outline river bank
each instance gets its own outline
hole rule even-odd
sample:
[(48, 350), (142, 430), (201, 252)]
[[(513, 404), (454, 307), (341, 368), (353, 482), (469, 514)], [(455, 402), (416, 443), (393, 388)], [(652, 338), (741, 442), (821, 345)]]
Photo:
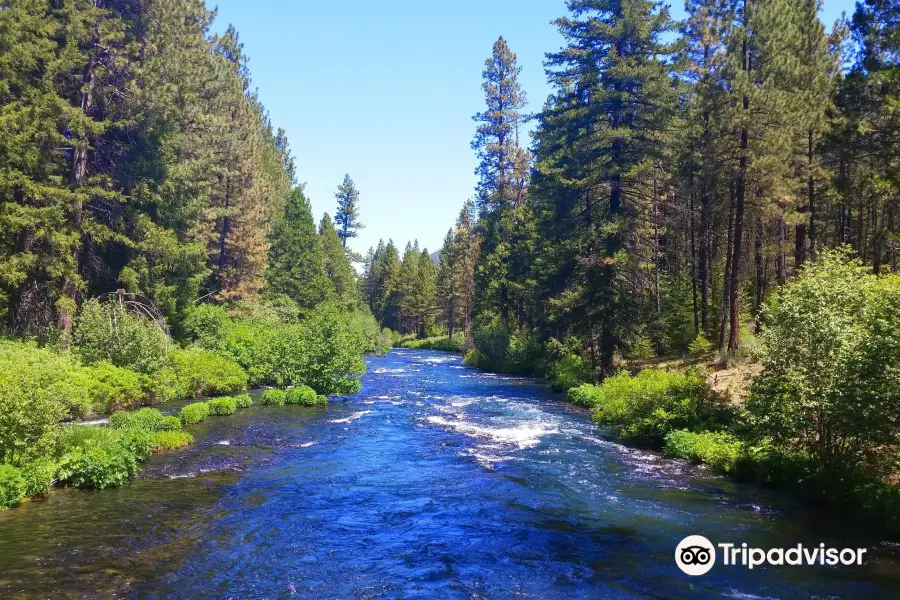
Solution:
[[(437, 598), (534, 596), (544, 598), (633, 597), (699, 598), (740, 597), (808, 598), (810, 594), (893, 598), (900, 589), (900, 552), (877, 537), (863, 537), (850, 526), (818, 519), (784, 496), (728, 481), (699, 466), (616, 444), (579, 408), (563, 402), (537, 380), (482, 372), (463, 366), (457, 356), (428, 351), (394, 350), (384, 359), (369, 358), (360, 394), (322, 407), (253, 406), (227, 418), (208, 420), (192, 428), (196, 443), (182, 452), (152, 457), (132, 485), (98, 492), (57, 489), (46, 498), (0, 514), (0, 544), (9, 549), (0, 556), (0, 595), (31, 597), (180, 597), (205, 598), (295, 595), (313, 598), (414, 594)], [(689, 579), (676, 568), (671, 554), (680, 538), (697, 532), (717, 541), (748, 542), (765, 548), (806, 543), (870, 547), (864, 567), (776, 567), (752, 571), (718, 567), (705, 577)]]

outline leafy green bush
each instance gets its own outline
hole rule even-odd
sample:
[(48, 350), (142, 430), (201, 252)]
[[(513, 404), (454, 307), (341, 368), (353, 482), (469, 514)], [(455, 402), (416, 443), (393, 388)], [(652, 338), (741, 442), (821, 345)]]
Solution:
[(55, 480), (58, 469), (58, 463), (51, 457), (44, 456), (33, 459), (18, 466), (26, 485), (25, 496), (28, 497), (41, 496), (47, 493)]
[(287, 395), (284, 390), (276, 389), (266, 389), (261, 396), (261, 404), (269, 406), (278, 406), (285, 405), (287, 401)]
[(150, 431), (141, 429), (124, 429), (119, 431), (114, 443), (120, 446), (129, 452), (138, 461), (145, 460), (152, 453), (156, 446), (154, 433)]
[(86, 489), (102, 489), (123, 484), (130, 480), (138, 471), (137, 461), (135, 455), (120, 443), (100, 444), (92, 443), (81, 446), (77, 446), (68, 451), (60, 460), (59, 473), (60, 481), (75, 487)]
[(479, 316), (478, 322), (473, 329), (473, 338), (475, 347), (479, 352), (477, 367), (484, 369), (502, 371), (507, 358), (507, 350), (510, 344), (511, 336), (509, 329), (503, 325), (498, 315), (485, 313)]
[(180, 412), (180, 416), (181, 420), (184, 425), (195, 424), (202, 422), (210, 415), (210, 406), (205, 402), (198, 402), (185, 405)]
[(16, 505), (25, 497), (27, 488), (25, 479), (20, 470), (10, 465), (4, 464), (0, 464), (0, 511)]
[(207, 403), (210, 415), (219, 416), (226, 416), (234, 414), (237, 408), (237, 403), (235, 399), (230, 397), (222, 397), (209, 400)]
[(593, 368), (590, 361), (583, 356), (580, 342), (575, 338), (570, 337), (563, 342), (551, 338), (546, 345), (546, 361), (545, 374), (553, 390), (559, 392), (593, 381)]
[(68, 424), (60, 427), (53, 453), (56, 456), (61, 456), (73, 448), (91, 445), (104, 445), (118, 443), (122, 431), (107, 426)]
[(186, 350), (174, 350), (171, 355), (171, 367), (186, 391), (188, 396), (193, 398), (211, 395), (228, 394), (245, 390), (248, 383), (247, 373), (236, 363), (213, 352), (194, 347)]
[(227, 319), (214, 337), (210, 335), (200, 339), (204, 347), (210, 350), (243, 368), (248, 375), (248, 385), (256, 386), (272, 381), (272, 375), (268, 348), (269, 341), (283, 325), (271, 319), (264, 319), (252, 318)]
[(503, 367), (504, 372), (525, 375), (542, 375), (545, 367), (545, 349), (535, 336), (523, 331), (513, 334), (510, 338)]
[(233, 397), (235, 398), (237, 408), (241, 409), (249, 407), (253, 405), (252, 397), (248, 394), (240, 394)]
[(168, 423), (159, 410), (152, 408), (143, 408), (136, 411), (118, 411), (109, 416), (108, 426), (114, 429), (123, 429), (130, 428), (148, 431), (160, 431), (168, 428)]
[(754, 383), (746, 405), (757, 440), (773, 445), (784, 454), (805, 455), (834, 475), (854, 470), (869, 471), (874, 475), (896, 473), (900, 438), (897, 434), (900, 415), (900, 274), (877, 278), (867, 268), (839, 251), (825, 251), (764, 306), (762, 337), (764, 344), (763, 371)]
[(149, 376), (145, 377), (144, 382), (145, 395), (149, 404), (165, 403), (170, 401), (188, 398), (188, 391), (186, 388), (187, 383), (182, 381), (175, 370), (172, 366), (167, 366)]
[(95, 300), (91, 300), (83, 304), (75, 321), (73, 336), (74, 346), (78, 355), (88, 364), (106, 361), (116, 366), (130, 369), (145, 374), (153, 373), (165, 365), (169, 351), (169, 341), (167, 335), (155, 323), (130, 312), (117, 302), (100, 303)]
[(697, 334), (693, 341), (689, 344), (688, 349), (691, 355), (696, 356), (703, 356), (710, 353), (713, 348), (713, 344), (706, 338), (702, 332)]
[(209, 304), (200, 304), (194, 306), (188, 314), (184, 324), (185, 335), (203, 348), (214, 349), (225, 336), (231, 321), (227, 311), (224, 306)]
[(160, 423), (159, 428), (155, 431), (159, 432), (170, 431), (177, 431), (181, 430), (182, 426), (181, 419), (177, 416), (169, 415), (164, 417), (162, 423)]
[(463, 360), (463, 364), (473, 367), (478, 368), (485, 362), (482, 354), (477, 348), (473, 348), (467, 352)]
[(286, 392), (286, 404), (297, 404), (310, 406), (317, 404), (317, 392), (308, 386), (301, 385), (288, 389)]
[(591, 408), (600, 402), (602, 398), (602, 393), (600, 387), (592, 384), (583, 384), (576, 387), (570, 388), (567, 393), (567, 400), (574, 404), (586, 407)]
[(647, 335), (638, 335), (630, 342), (627, 353), (627, 357), (634, 360), (648, 360), (657, 354), (652, 341)]
[(298, 325), (283, 326), (265, 340), (265, 363), (269, 371), (265, 381), (281, 386), (303, 383), (324, 394), (351, 394), (359, 391), (359, 379), (365, 372), (365, 365), (361, 357), (366, 343), (360, 333), (349, 326), (347, 319), (337, 308), (325, 306), (320, 308)]
[(86, 391), (73, 383), (73, 374), (79, 368), (71, 359), (49, 350), (38, 348), (35, 344), (0, 340), (0, 462), (16, 463), (30, 455), (44, 454), (52, 446), (59, 421), (76, 411), (77, 406), (84, 407), (90, 405)]
[(155, 434), (154, 439), (155, 444), (154, 451), (167, 450), (175, 450), (190, 445), (194, 443), (194, 438), (190, 433), (183, 431), (160, 431)]
[(733, 435), (725, 432), (693, 432), (685, 430), (675, 430), (666, 435), (664, 451), (666, 455), (691, 460), (708, 464), (722, 472), (728, 473), (733, 471), (742, 454), (743, 446)]
[(116, 366), (106, 361), (100, 361), (83, 369), (83, 383), (89, 394), (92, 408), (95, 413), (107, 413), (118, 410), (135, 408), (149, 401), (148, 392), (144, 389), (148, 378), (134, 371)]
[(627, 373), (620, 373), (603, 381), (593, 393), (594, 417), (599, 423), (616, 428), (623, 439), (636, 443), (661, 446), (666, 435), (672, 430), (684, 428), (701, 429), (727, 417), (724, 408), (708, 388), (703, 377), (694, 372), (682, 373), (645, 369), (633, 377)]

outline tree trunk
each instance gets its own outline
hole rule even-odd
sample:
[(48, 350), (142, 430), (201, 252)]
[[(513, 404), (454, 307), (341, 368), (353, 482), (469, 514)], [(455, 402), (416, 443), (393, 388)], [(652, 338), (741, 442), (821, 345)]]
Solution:
[(723, 290), (722, 309), (719, 336), (719, 349), (724, 350), (726, 342), (726, 330), (729, 319), (730, 295), (732, 260), (732, 254), (731, 249), (732, 245), (735, 203), (735, 185), (733, 180), (730, 185), (729, 194), (729, 206), (728, 225), (726, 237), (726, 259), (723, 282)]
[(710, 200), (706, 185), (703, 184), (704, 190), (701, 195), (700, 212), (700, 232), (699, 243), (698, 274), (700, 286), (700, 302), (701, 328), (703, 332), (708, 332), (709, 292), (709, 274), (710, 252), (709, 227), (709, 208)]
[(765, 293), (765, 269), (763, 248), (764, 236), (762, 218), (758, 218), (756, 222), (754, 247), (755, 251), (755, 257), (756, 275), (754, 312), (756, 324), (756, 329), (758, 332), (760, 325), (760, 320), (761, 306), (763, 302)]
[(778, 248), (778, 252), (776, 262), (777, 280), (779, 285), (785, 285), (787, 278), (787, 271), (786, 256), (784, 247), (786, 242), (786, 224), (783, 216), (779, 216), (776, 225), (776, 232)]
[(694, 325), (694, 331), (696, 337), (700, 332), (700, 326), (698, 306), (698, 299), (697, 262), (694, 205), (694, 195), (692, 190), (689, 199), (690, 223), (691, 269), (692, 294)]
[(455, 301), (453, 286), (452, 281), (453, 277), (451, 268), (451, 283), (449, 289), (448, 314), (448, 339), (452, 340), (454, 331), (455, 309), (454, 307)]
[[(734, 226), (729, 309), (730, 325), (728, 349), (733, 352), (739, 347), (740, 327), (740, 271), (742, 255), (743, 222), (745, 206), (746, 180), (748, 161), (748, 145), (749, 137), (746, 124), (742, 123), (740, 131), (740, 148), (739, 167), (736, 188), (736, 197), (734, 215)], [(746, 31), (742, 44), (742, 68), (747, 72), (751, 71), (751, 64)], [(742, 100), (742, 106), (745, 116), (749, 110), (749, 95), (744, 94)]]
[[(601, 347), (601, 370), (604, 377), (611, 375), (613, 368), (613, 359), (615, 348), (615, 337), (613, 332), (612, 315), (612, 307), (607, 305), (604, 309), (600, 343)], [(614, 256), (618, 253), (620, 242), (619, 233), (614, 231), (607, 235), (606, 245), (607, 256), (612, 262), (604, 267), (607, 271), (606, 277), (607, 293), (607, 303), (611, 303), (615, 274)], [(618, 218), (621, 202), (621, 180), (619, 174), (615, 174), (611, 179), (608, 220), (611, 224)], [(613, 144), (613, 154), (617, 158), (619, 143), (617, 139)]]

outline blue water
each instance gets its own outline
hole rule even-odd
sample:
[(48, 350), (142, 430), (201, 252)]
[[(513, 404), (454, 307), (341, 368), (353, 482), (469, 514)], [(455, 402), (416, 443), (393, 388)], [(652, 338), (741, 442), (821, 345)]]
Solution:
[[(807, 514), (784, 496), (728, 482), (695, 466), (612, 443), (582, 410), (572, 407), (534, 380), (488, 374), (463, 367), (458, 357), (438, 352), (395, 350), (386, 358), (371, 358), (361, 393), (323, 408), (254, 407), (229, 418), (211, 419), (194, 430), (198, 443), (187, 451), (154, 457), (139, 480), (123, 488), (95, 493), (63, 490), (38, 503), (0, 514), (0, 596), (22, 597), (259, 598), (863, 598), (900, 596), (900, 553), (895, 546), (843, 524)], [(674, 562), (674, 546), (689, 534), (765, 548), (803, 544), (870, 548), (863, 567), (775, 567), (748, 569), (717, 565), (708, 575), (692, 578), (680, 572)]]

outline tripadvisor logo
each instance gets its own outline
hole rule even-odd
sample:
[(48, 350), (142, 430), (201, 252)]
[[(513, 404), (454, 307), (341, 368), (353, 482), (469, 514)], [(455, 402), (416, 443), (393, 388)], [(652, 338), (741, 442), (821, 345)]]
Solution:
[(863, 555), (867, 552), (867, 548), (826, 548), (824, 543), (811, 548), (799, 544), (790, 548), (774, 548), (767, 550), (750, 547), (745, 543), (738, 545), (731, 543), (720, 543), (715, 545), (705, 537), (697, 535), (690, 535), (682, 540), (675, 549), (675, 562), (684, 573), (694, 576), (703, 575), (712, 569), (716, 562), (718, 546), (722, 566), (743, 566), (751, 570), (755, 567), (763, 565), (789, 565), (793, 566), (806, 565), (862, 565)]

